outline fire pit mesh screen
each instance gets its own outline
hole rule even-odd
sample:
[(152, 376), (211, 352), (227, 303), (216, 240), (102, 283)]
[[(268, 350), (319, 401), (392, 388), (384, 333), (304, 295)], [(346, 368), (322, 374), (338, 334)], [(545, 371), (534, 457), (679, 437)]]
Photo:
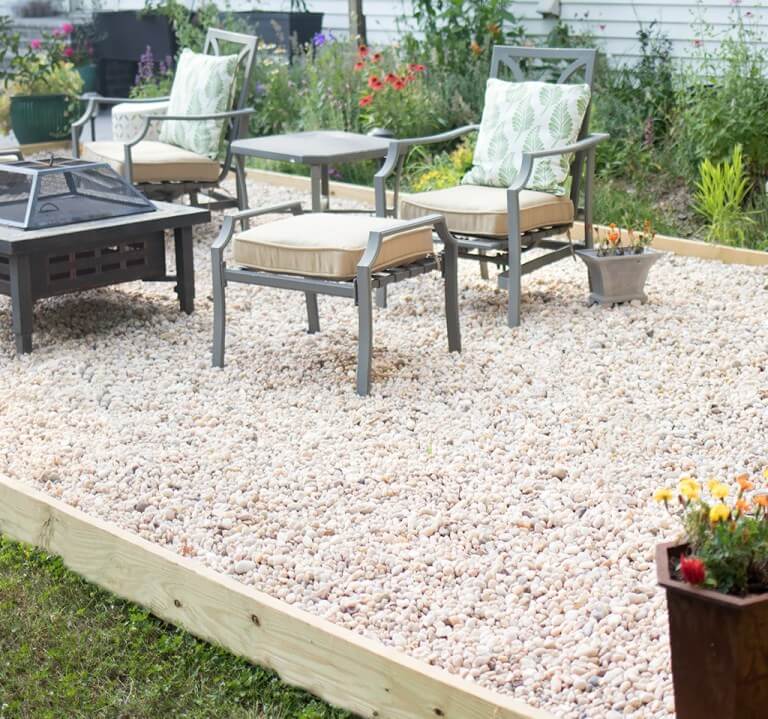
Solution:
[(116, 173), (108, 164), (63, 158), (51, 158), (47, 160), (25, 160), (0, 164), (0, 223), (25, 229), (38, 229), (154, 211), (154, 205), (137, 190)]

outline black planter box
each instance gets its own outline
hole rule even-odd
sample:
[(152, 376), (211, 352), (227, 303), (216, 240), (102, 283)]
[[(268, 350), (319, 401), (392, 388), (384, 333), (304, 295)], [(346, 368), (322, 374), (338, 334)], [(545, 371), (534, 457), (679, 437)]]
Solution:
[(175, 36), (168, 20), (165, 16), (133, 11), (97, 12), (94, 17), (97, 37), (104, 38), (95, 45), (95, 56), (98, 60), (99, 69), (98, 78), (98, 89), (101, 94), (108, 96), (127, 97), (137, 72), (139, 58), (145, 51), (147, 46), (151, 47), (155, 60), (162, 61), (168, 56), (174, 57), (177, 50)]
[(249, 11), (233, 13), (244, 25), (243, 31), (259, 36), (261, 44), (275, 45), (286, 50), (290, 56), (296, 46), (304, 45), (311, 42), (315, 34), (321, 32), (324, 13), (308, 12), (283, 12)]

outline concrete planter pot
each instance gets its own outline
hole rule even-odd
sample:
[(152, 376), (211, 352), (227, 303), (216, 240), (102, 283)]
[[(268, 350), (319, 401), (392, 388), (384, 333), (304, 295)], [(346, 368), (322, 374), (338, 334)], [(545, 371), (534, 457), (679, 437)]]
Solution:
[(589, 303), (612, 304), (634, 300), (647, 301), (644, 288), (650, 269), (661, 255), (656, 251), (646, 248), (643, 253), (612, 256), (598, 256), (597, 251), (591, 249), (577, 250), (576, 252), (587, 265), (589, 276), (590, 291)]
[(656, 562), (658, 583), (666, 589), (668, 610), (673, 679), (677, 719), (702, 719), (706, 717), (721, 719), (764, 719), (768, 711), (768, 594), (737, 597), (695, 587), (674, 578), (673, 568), (689, 545), (669, 543), (657, 546)]

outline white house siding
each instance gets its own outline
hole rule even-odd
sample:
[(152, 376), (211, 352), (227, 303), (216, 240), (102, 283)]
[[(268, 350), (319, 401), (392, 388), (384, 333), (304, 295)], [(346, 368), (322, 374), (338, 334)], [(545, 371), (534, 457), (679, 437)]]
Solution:
[[(673, 3), (665, 3), (661, 0), (597, 0), (581, 1), (561, 0), (561, 19), (576, 29), (590, 32), (599, 38), (606, 53), (617, 61), (630, 61), (639, 55), (639, 46), (636, 35), (640, 22), (647, 24), (656, 19), (659, 28), (672, 40), (674, 57), (689, 58), (699, 34), (694, 18), (701, 12), (716, 32), (725, 33), (730, 26), (729, 16), (736, 4), (743, 13), (751, 13), (763, 38), (768, 39), (768, 10), (748, 0), (739, 3), (735, 0), (679, 0)], [(363, 0), (370, 43), (374, 44), (396, 39), (400, 28), (409, 23), (402, 18), (410, 16), (410, 0)], [(306, 0), (310, 10), (324, 12), (324, 28), (342, 36), (348, 30), (348, 0)], [(527, 31), (536, 38), (546, 35), (556, 22), (552, 19), (544, 19), (536, 12), (537, 0), (519, 0), (511, 5), (512, 12), (525, 23)], [(220, 5), (235, 10), (257, 9), (268, 10), (288, 10), (290, 0), (232, 0), (228, 3), (221, 0)], [(145, 0), (101, 0), (101, 7), (105, 10), (141, 9)], [(0, 0), (0, 12), (8, 10), (20, 0)], [(191, 7), (202, 0), (188, 0)]]

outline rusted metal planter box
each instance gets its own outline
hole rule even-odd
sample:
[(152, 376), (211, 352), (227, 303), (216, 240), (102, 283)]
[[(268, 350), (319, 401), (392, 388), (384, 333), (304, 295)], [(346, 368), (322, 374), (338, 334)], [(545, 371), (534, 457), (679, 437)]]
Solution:
[(736, 597), (709, 590), (697, 588), (673, 578), (670, 564), (677, 561), (689, 545), (668, 543), (658, 545), (656, 558), (658, 583), (666, 589), (668, 610), (676, 713), (677, 719), (765, 719), (768, 715), (768, 594)]

